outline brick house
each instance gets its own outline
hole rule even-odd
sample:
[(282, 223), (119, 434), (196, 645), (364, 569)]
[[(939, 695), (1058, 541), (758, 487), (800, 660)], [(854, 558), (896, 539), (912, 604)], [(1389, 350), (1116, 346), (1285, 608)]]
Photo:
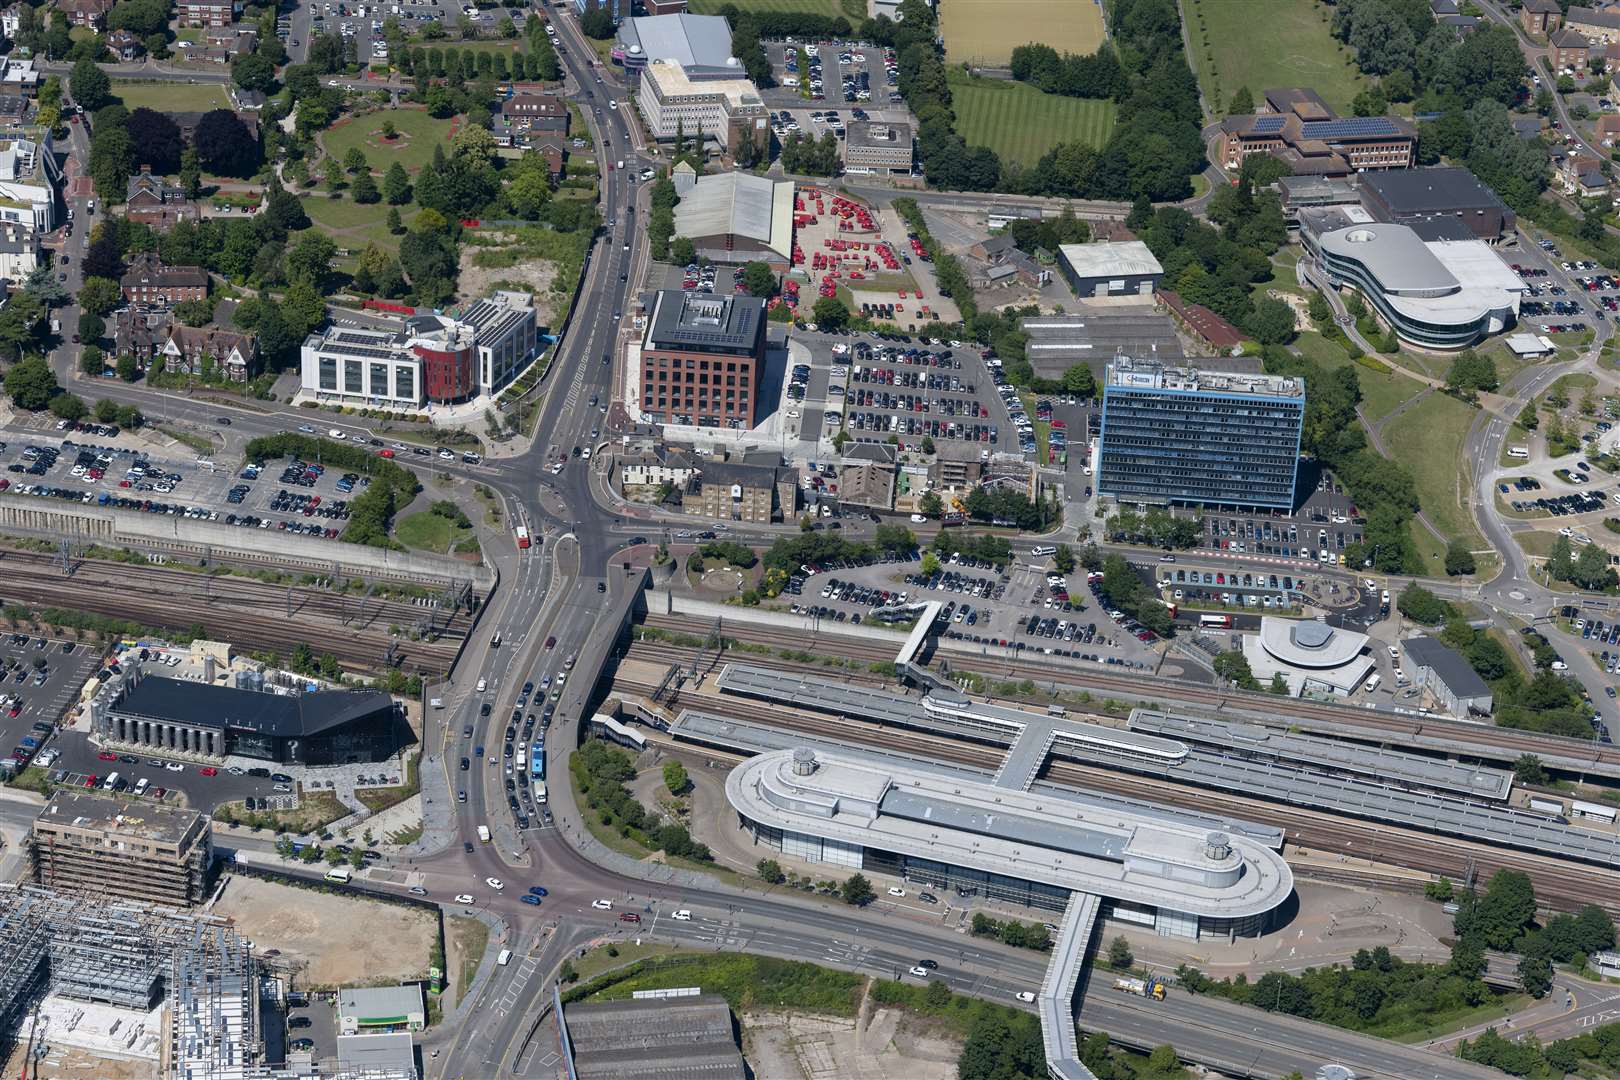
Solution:
[(120, 61), (129, 62), (138, 58), (144, 50), (140, 39), (128, 30), (118, 29), (107, 37), (107, 46), (116, 55)]
[(1527, 34), (1547, 34), (1561, 26), (1563, 15), (1562, 9), (1557, 0), (1524, 0), (1519, 13), (1520, 23)]
[(89, 27), (98, 31), (105, 28), (106, 18), (113, 5), (113, 0), (57, 0), (56, 8), (64, 14), (71, 25)]
[(258, 358), (256, 336), (215, 326), (193, 327), (171, 321), (167, 337), (159, 349), (166, 371), (198, 375), (211, 363), (215, 370), (235, 382), (245, 382), (256, 373)]
[(1558, 72), (1566, 69), (1579, 73), (1585, 72), (1591, 49), (1591, 42), (1581, 32), (1572, 28), (1565, 27), (1555, 31), (1548, 35), (1550, 50), (1549, 58), (1554, 71)]
[(196, 267), (166, 267), (155, 254), (143, 253), (135, 258), (121, 280), (122, 292), (126, 302), (138, 305), (167, 307), (189, 300), (206, 298), (209, 284), (206, 272)]
[(197, 220), (199, 215), (197, 205), (187, 198), (182, 189), (152, 174), (150, 165), (143, 165), (140, 172), (128, 180), (126, 194), (126, 215), (130, 220), (165, 230), (180, 220)]
[(176, 7), (176, 18), (183, 25), (202, 27), (227, 27), (240, 16), (244, 6), (237, 0), (178, 0)]

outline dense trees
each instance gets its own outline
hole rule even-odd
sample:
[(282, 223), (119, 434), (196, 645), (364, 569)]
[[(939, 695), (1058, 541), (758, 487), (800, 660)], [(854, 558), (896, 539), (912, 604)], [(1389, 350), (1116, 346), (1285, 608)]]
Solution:
[(82, 59), (74, 64), (69, 76), (69, 88), (75, 102), (89, 112), (94, 112), (112, 101), (110, 79), (92, 59)]
[(819, 140), (796, 132), (791, 134), (782, 145), (780, 159), (783, 169), (790, 174), (817, 176), (833, 176), (838, 172), (840, 155), (838, 141), (829, 129)]
[(180, 170), (184, 144), (179, 127), (168, 115), (145, 107), (138, 107), (130, 113), (126, 125), (129, 142), (131, 167), (138, 168), (143, 165), (149, 165), (153, 173), (160, 175), (172, 174)]
[(1044, 92), (1080, 98), (1122, 100), (1130, 89), (1129, 81), (1111, 45), (1105, 42), (1092, 55), (1062, 54), (1047, 44), (1030, 44), (1016, 47), (1011, 54), (1010, 66), (1013, 79), (1030, 83)]
[(228, 109), (216, 109), (205, 114), (198, 123), (193, 142), (201, 166), (213, 174), (236, 177), (249, 177), (258, 169), (263, 159), (259, 144), (234, 112)]

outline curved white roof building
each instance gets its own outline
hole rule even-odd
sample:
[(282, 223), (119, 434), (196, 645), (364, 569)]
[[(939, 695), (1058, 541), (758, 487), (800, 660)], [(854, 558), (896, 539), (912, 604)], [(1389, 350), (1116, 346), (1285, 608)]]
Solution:
[(1349, 284), (1360, 290), (1400, 338), (1426, 348), (1463, 348), (1513, 325), (1517, 317), (1524, 284), (1487, 243), (1473, 239), (1425, 240), (1409, 226), (1368, 221), (1314, 236), (1321, 265), (1335, 284)]
[(1091, 893), (1112, 900), (1115, 917), (1156, 927), (1161, 935), (1195, 938), (1206, 933), (1251, 935), (1260, 933), (1294, 889), (1291, 869), (1278, 853), (1245, 837), (1119, 809), (1101, 809), (1027, 792), (801, 749), (765, 752), (736, 766), (726, 780), (727, 798), (757, 842), (802, 859), (868, 870), (1054, 911), (1062, 911), (1072, 893)]
[(1354, 690), (1375, 666), (1367, 651), (1368, 635), (1333, 627), (1323, 621), (1262, 617), (1259, 635), (1245, 636), (1243, 651), (1253, 674), (1263, 684), (1269, 684), (1274, 674), (1281, 674), (1294, 695), (1309, 693), (1345, 696)]

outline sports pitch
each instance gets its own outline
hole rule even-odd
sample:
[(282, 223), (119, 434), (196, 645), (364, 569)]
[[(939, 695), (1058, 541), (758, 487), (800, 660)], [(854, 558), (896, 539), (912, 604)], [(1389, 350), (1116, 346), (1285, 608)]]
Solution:
[(1092, 54), (1105, 39), (1104, 23), (1100, 6), (1095, 0), (951, 0), (940, 5), (940, 19), (948, 60), (955, 64), (964, 62), (987, 66), (1006, 66), (1015, 47), (1033, 42), (1046, 43), (1061, 52)]

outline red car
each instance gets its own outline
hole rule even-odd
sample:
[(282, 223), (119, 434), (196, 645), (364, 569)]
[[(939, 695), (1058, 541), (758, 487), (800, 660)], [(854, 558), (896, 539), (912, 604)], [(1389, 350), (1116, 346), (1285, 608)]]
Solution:
[(98, 759), (103, 761), (114, 762), (119, 760), (117, 755), (109, 752), (102, 752), (98, 754)]
[(629, 923), (638, 923), (642, 922), (640, 914), (633, 912), (624, 912), (619, 915), (619, 921)]
[(212, 777), (217, 775), (218, 771), (216, 767), (203, 767), (200, 771), (201, 775), (207, 777)]
[(153, 799), (161, 801), (167, 793), (166, 788), (159, 787), (151, 791), (150, 795)]
[(98, 786), (101, 778), (93, 774), (87, 777), (84, 784), (85, 788), (94, 788)]
[(378, 451), (378, 456), (383, 458), (390, 459), (395, 458), (395, 452), (391, 449), (385, 448)]

